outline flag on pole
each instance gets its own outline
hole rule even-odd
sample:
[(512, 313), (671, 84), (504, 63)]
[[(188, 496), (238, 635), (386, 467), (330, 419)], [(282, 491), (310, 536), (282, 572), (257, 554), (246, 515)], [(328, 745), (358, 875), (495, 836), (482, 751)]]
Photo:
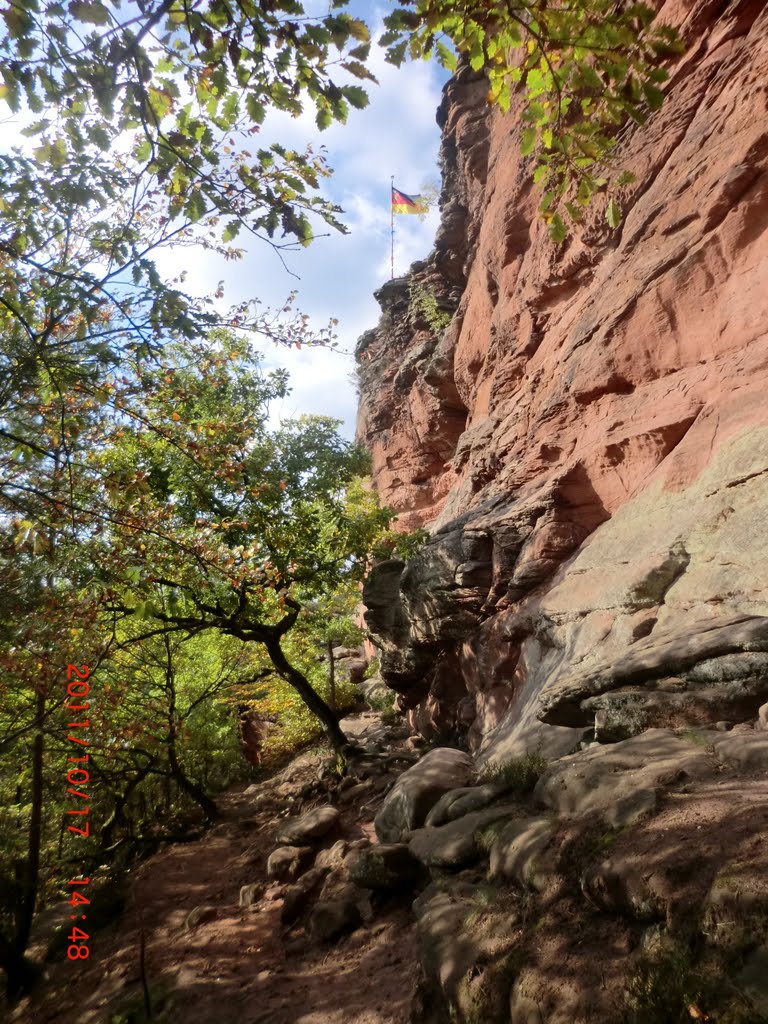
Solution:
[(391, 204), (393, 213), (409, 213), (422, 214), (428, 212), (428, 203), (423, 199), (421, 195), (410, 196), (392, 186), (391, 191)]

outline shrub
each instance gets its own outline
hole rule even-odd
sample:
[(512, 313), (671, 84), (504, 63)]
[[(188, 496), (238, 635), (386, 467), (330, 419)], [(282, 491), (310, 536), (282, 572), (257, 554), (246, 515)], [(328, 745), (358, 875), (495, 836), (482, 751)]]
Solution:
[(496, 783), (507, 792), (511, 792), (521, 796), (530, 793), (548, 765), (548, 760), (538, 753), (527, 754), (522, 757), (506, 761), (492, 760), (485, 765), (478, 780), (482, 783)]

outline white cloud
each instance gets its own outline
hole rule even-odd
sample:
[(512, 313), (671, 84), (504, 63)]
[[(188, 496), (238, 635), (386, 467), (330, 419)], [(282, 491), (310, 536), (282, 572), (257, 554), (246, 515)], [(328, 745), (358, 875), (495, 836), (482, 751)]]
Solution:
[[(372, 294), (390, 275), (390, 177), (405, 193), (418, 193), (425, 181), (437, 181), (439, 175), (436, 162), (439, 134), (434, 118), (445, 74), (432, 63), (408, 63), (398, 70), (386, 62), (383, 50), (373, 45), (369, 65), (379, 84), (366, 83), (371, 102), (364, 111), (351, 110), (347, 125), (334, 124), (324, 132), (318, 132), (310, 109), (295, 119), (282, 112), (270, 112), (257, 138), (261, 147), (278, 140), (297, 149), (324, 146), (334, 174), (322, 187), (325, 195), (344, 209), (342, 219), (350, 231), (342, 236), (330, 228), (307, 249), (287, 254), (286, 263), (299, 280), (287, 273), (276, 254), (263, 242), (238, 240), (248, 248), (243, 262), (233, 264), (201, 249), (182, 248), (158, 253), (160, 271), (174, 278), (182, 268), (187, 270), (186, 288), (192, 293), (211, 294), (224, 279), (226, 304), (257, 296), (266, 307), (279, 308), (290, 290), (298, 290), (298, 305), (317, 329), (336, 317), (341, 348), (351, 352), (360, 333), (376, 323), (380, 312)], [(348, 436), (353, 432), (356, 397), (350, 377), (353, 360), (325, 350), (284, 351), (273, 348), (263, 354), (271, 365), (282, 364), (290, 373), (294, 393), (283, 404), (283, 415), (313, 412), (342, 416)], [(428, 254), (437, 224), (437, 210), (422, 219), (412, 216), (395, 216), (395, 274), (405, 273), (412, 261)], [(20, 132), (30, 118), (25, 114), (2, 121), (4, 148), (21, 141), (28, 151), (39, 142), (22, 138)], [(381, 30), (383, 9), (360, 0), (354, 0), (347, 10)], [(322, 14), (328, 9), (328, 0), (307, 0), (307, 12)]]
[[(369, 64), (380, 85), (369, 85), (370, 104), (364, 111), (351, 111), (347, 125), (335, 125), (318, 133), (310, 110), (295, 118), (280, 112), (269, 113), (259, 137), (261, 146), (276, 139), (299, 150), (309, 143), (325, 146), (335, 174), (324, 185), (324, 193), (343, 208), (349, 233), (317, 238), (309, 248), (285, 257), (297, 280), (286, 273), (276, 255), (266, 246), (254, 240), (241, 264), (224, 263), (201, 250), (189, 270), (188, 285), (192, 291), (212, 291), (220, 279), (225, 279), (227, 302), (257, 296), (266, 304), (277, 307), (291, 289), (298, 289), (298, 304), (317, 328), (336, 317), (341, 348), (351, 352), (360, 333), (376, 324), (380, 312), (372, 293), (390, 277), (390, 176), (398, 187), (411, 194), (418, 192), (426, 180), (438, 181), (437, 156), (439, 133), (434, 119), (445, 74), (433, 64), (411, 62), (398, 69), (385, 62), (383, 51), (374, 46)], [(356, 396), (352, 380), (353, 360), (325, 350), (286, 351), (272, 347), (264, 354), (269, 365), (283, 365), (290, 373), (293, 393), (275, 412), (286, 417), (308, 411), (344, 418), (347, 437), (353, 434)], [(423, 220), (415, 216), (395, 215), (395, 275), (405, 273), (412, 262), (429, 254), (438, 220), (436, 209)], [(351, 13), (371, 16), (356, 3)], [(178, 259), (169, 258), (168, 265), (178, 269)]]

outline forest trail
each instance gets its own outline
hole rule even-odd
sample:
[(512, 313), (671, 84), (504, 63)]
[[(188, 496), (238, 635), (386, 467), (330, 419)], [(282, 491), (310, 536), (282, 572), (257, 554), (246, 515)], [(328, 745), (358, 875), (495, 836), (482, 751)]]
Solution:
[[(92, 936), (90, 959), (77, 962), (62, 960), (48, 966), (46, 981), (10, 1015), (15, 1024), (215, 1024), (406, 1024), (415, 985), (416, 965), (412, 919), (409, 902), (386, 904), (354, 931), (330, 943), (319, 943), (308, 937), (303, 914), (291, 928), (280, 922), (285, 886), (267, 881), (266, 860), (278, 844), (274, 836), (287, 817), (330, 802), (341, 812), (340, 827), (317, 847), (327, 850), (340, 839), (363, 846), (374, 835), (372, 820), (388, 784), (407, 764), (406, 760), (364, 782), (367, 796), (344, 795), (354, 785), (327, 778), (328, 755), (315, 752), (298, 756), (283, 771), (265, 782), (233, 788), (217, 798), (223, 818), (198, 841), (171, 845), (139, 865), (131, 874), (129, 903), (120, 919)], [(343, 723), (364, 743), (378, 736), (381, 749), (397, 752), (377, 714), (364, 712)], [(145, 1015), (140, 955), (142, 920), (145, 939), (145, 975), (150, 995), (151, 1016)], [(239, 906), (241, 886), (256, 884), (258, 899), (250, 906)], [(189, 912), (206, 907), (201, 923), (188, 927)]]

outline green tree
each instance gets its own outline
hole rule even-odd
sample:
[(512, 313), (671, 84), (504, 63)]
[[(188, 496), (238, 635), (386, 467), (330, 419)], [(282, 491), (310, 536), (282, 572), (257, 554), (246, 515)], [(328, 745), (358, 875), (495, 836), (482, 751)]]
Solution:
[[(146, 636), (182, 631), (191, 635), (210, 629), (262, 647), (275, 671), (296, 690), (337, 748), (346, 742), (335, 715), (302, 672), (287, 656), (283, 638), (295, 627), (303, 606), (363, 576), (370, 547), (390, 519), (371, 493), (347, 488), (367, 464), (365, 454), (339, 437), (335, 420), (308, 416), (271, 430), (267, 424), (269, 402), (286, 391), (282, 374), (263, 375), (254, 356), (231, 336), (221, 335), (216, 346), (170, 347), (151, 367), (140, 362), (111, 399), (121, 412), (90, 446), (88, 456), (93, 492), (84, 507), (109, 509), (108, 522), (99, 514), (85, 514), (79, 540), (98, 569), (105, 602), (118, 618), (147, 619)], [(122, 386), (132, 392), (131, 402), (121, 398)]]
[[(134, 7), (97, 0), (77, 0), (68, 4), (13, 3), (2, 14), (7, 32), (0, 42), (0, 96), (14, 113), (24, 105), (39, 118), (24, 131), (37, 142), (31, 156), (21, 150), (0, 156), (3, 231), (0, 305), (26, 334), (43, 334), (64, 324), (77, 310), (89, 327), (104, 309), (120, 308), (125, 318), (144, 308), (151, 329), (195, 335), (209, 327), (209, 316), (179, 288), (161, 281), (152, 258), (158, 247), (196, 239), (234, 258), (239, 253), (231, 244), (242, 229), (272, 241), (278, 234), (306, 245), (314, 234), (312, 216), (339, 229), (338, 208), (316, 194), (320, 181), (330, 172), (322, 152), (297, 152), (262, 139), (262, 126), (268, 109), (284, 110), (297, 117), (310, 102), (320, 129), (346, 118), (351, 107), (365, 107), (368, 98), (360, 82), (374, 79), (368, 70), (369, 34), (366, 24), (342, 11), (345, 2), (334, 2), (326, 16), (313, 17), (295, 0), (278, 0), (267, 5), (211, 0), (191, 6), (176, 0), (157, 0)], [(55, 317), (40, 317), (41, 298), (56, 294)]]
[(644, 3), (617, 4), (614, 0), (517, 0), (496, 4), (458, 0), (411, 0), (388, 15), (382, 44), (389, 46), (388, 59), (398, 65), (406, 58), (436, 56), (445, 67), (455, 70), (459, 57), (477, 71), (485, 69), (489, 84), (488, 100), (507, 112), (516, 89), (521, 94), (522, 155), (535, 154), (534, 181), (545, 189), (540, 208), (555, 241), (561, 241), (568, 235), (563, 213), (577, 223), (594, 195), (607, 189), (606, 219), (613, 229), (622, 218), (615, 192), (635, 179), (619, 170), (609, 182), (603, 166), (616, 142), (617, 129), (629, 118), (640, 124), (663, 103), (662, 85), (669, 75), (661, 61), (682, 49), (678, 34), (672, 27), (654, 23), (655, 11)]

